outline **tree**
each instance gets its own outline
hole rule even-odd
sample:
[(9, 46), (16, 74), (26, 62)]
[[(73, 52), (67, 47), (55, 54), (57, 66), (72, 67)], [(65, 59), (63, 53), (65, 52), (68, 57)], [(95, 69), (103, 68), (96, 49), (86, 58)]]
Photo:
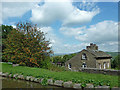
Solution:
[(8, 37), (4, 43), (5, 43), (6, 49), (4, 51), (4, 58), (11, 62), (20, 64), (21, 65), (32, 66), (32, 67), (34, 66), (39, 67), (43, 67), (44, 64), (45, 66), (45, 62), (49, 63), (48, 62), (50, 54), (52, 54), (51, 46), (50, 48), (49, 46), (50, 42), (46, 40), (45, 39), (45, 35), (42, 31), (37, 29), (37, 25), (33, 25), (30, 23), (18, 23), (17, 26), (17, 28), (13, 30), (9, 33)]
[(11, 26), (5, 25), (1, 25), (0, 27), (2, 30), (2, 52), (5, 48), (5, 46), (3, 41), (8, 37), (6, 36), (10, 33), (9, 32), (13, 30), (13, 27)]
[[(7, 36), (13, 29), (13, 27), (11, 26), (6, 25), (2, 25), (1, 24), (0, 29), (3, 29), (1, 30), (2, 34), (1, 33), (2, 37), (2, 54), (5, 48), (6, 48), (4, 42), (6, 40)], [(2, 60), (3, 62), (7, 62), (6, 61), (3, 57)]]
[(75, 53), (72, 54), (60, 56), (56, 56), (52, 57), (53, 64), (54, 63), (62, 63), (60, 64), (65, 65), (65, 62), (69, 60), (77, 54)]
[(120, 61), (120, 55), (117, 55), (113, 61), (111, 63), (111, 67), (114, 68), (120, 68), (120, 64), (119, 59)]

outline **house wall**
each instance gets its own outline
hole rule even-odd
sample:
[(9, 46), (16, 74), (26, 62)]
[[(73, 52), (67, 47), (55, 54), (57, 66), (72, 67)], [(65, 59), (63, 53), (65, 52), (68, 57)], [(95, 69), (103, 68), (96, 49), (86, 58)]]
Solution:
[[(101, 69), (104, 69), (104, 62), (105, 64), (105, 69), (110, 69), (111, 67), (111, 62), (110, 61), (112, 60), (108, 59), (100, 59), (96, 60), (96, 68), (99, 68), (100, 70), (100, 66), (101, 64)], [(108, 68), (108, 64), (109, 62), (109, 66)]]
[[(87, 66), (87, 68), (96, 68), (96, 60), (92, 54), (87, 52), (86, 50), (83, 50), (75, 56), (64, 64), (66, 65), (64, 66), (68, 67), (69, 62), (71, 65), (71, 69), (74, 69), (81, 68), (83, 63), (85, 63)], [(85, 53), (87, 57), (87, 60), (82, 60), (82, 54)]]

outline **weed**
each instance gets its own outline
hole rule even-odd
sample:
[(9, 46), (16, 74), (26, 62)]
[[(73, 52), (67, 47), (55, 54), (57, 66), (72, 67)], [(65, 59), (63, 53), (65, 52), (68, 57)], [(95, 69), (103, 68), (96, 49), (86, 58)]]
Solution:
[(41, 83), (43, 85), (48, 85), (47, 80), (49, 79), (45, 78), (44, 78)]

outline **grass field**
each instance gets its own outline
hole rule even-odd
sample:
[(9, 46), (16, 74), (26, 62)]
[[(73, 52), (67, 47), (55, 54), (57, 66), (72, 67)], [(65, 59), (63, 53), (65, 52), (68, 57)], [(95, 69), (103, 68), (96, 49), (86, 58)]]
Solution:
[(115, 86), (113, 87), (118, 87), (118, 76), (114, 76), (99, 74), (92, 74), (88, 73), (78, 72), (65, 71), (59, 72), (51, 71), (46, 69), (38, 68), (31, 67), (21, 66), (13, 67), (12, 65), (5, 63), (0, 63), (0, 67), (2, 64), (2, 69), (0, 69), (0, 71), (5, 72), (11, 73), (13, 74), (17, 74), (15, 73), (21, 74), (25, 76), (33, 76), (37, 78), (51, 78), (55, 80), (71, 81), (75, 83), (93, 83), (95, 85), (110, 85), (111, 87)]

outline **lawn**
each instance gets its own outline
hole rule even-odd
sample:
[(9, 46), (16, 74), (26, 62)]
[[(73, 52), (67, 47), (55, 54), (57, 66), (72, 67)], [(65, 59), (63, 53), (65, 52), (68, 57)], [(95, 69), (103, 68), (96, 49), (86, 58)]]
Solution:
[(6, 72), (14, 74), (19, 73), (17, 74), (21, 74), (25, 76), (33, 76), (37, 78), (51, 78), (55, 80), (71, 81), (75, 83), (93, 83), (95, 85), (110, 85), (112, 87), (118, 87), (118, 76), (105, 75), (101, 74), (94, 74), (79, 72), (66, 71), (58, 72), (47, 70), (48, 69), (36, 68), (32, 67), (20, 66), (13, 67), (12, 65), (6, 63), (2, 63), (2, 64), (0, 62), (0, 66), (2, 65), (2, 69), (0, 69), (0, 73), (2, 70), (2, 72)]

